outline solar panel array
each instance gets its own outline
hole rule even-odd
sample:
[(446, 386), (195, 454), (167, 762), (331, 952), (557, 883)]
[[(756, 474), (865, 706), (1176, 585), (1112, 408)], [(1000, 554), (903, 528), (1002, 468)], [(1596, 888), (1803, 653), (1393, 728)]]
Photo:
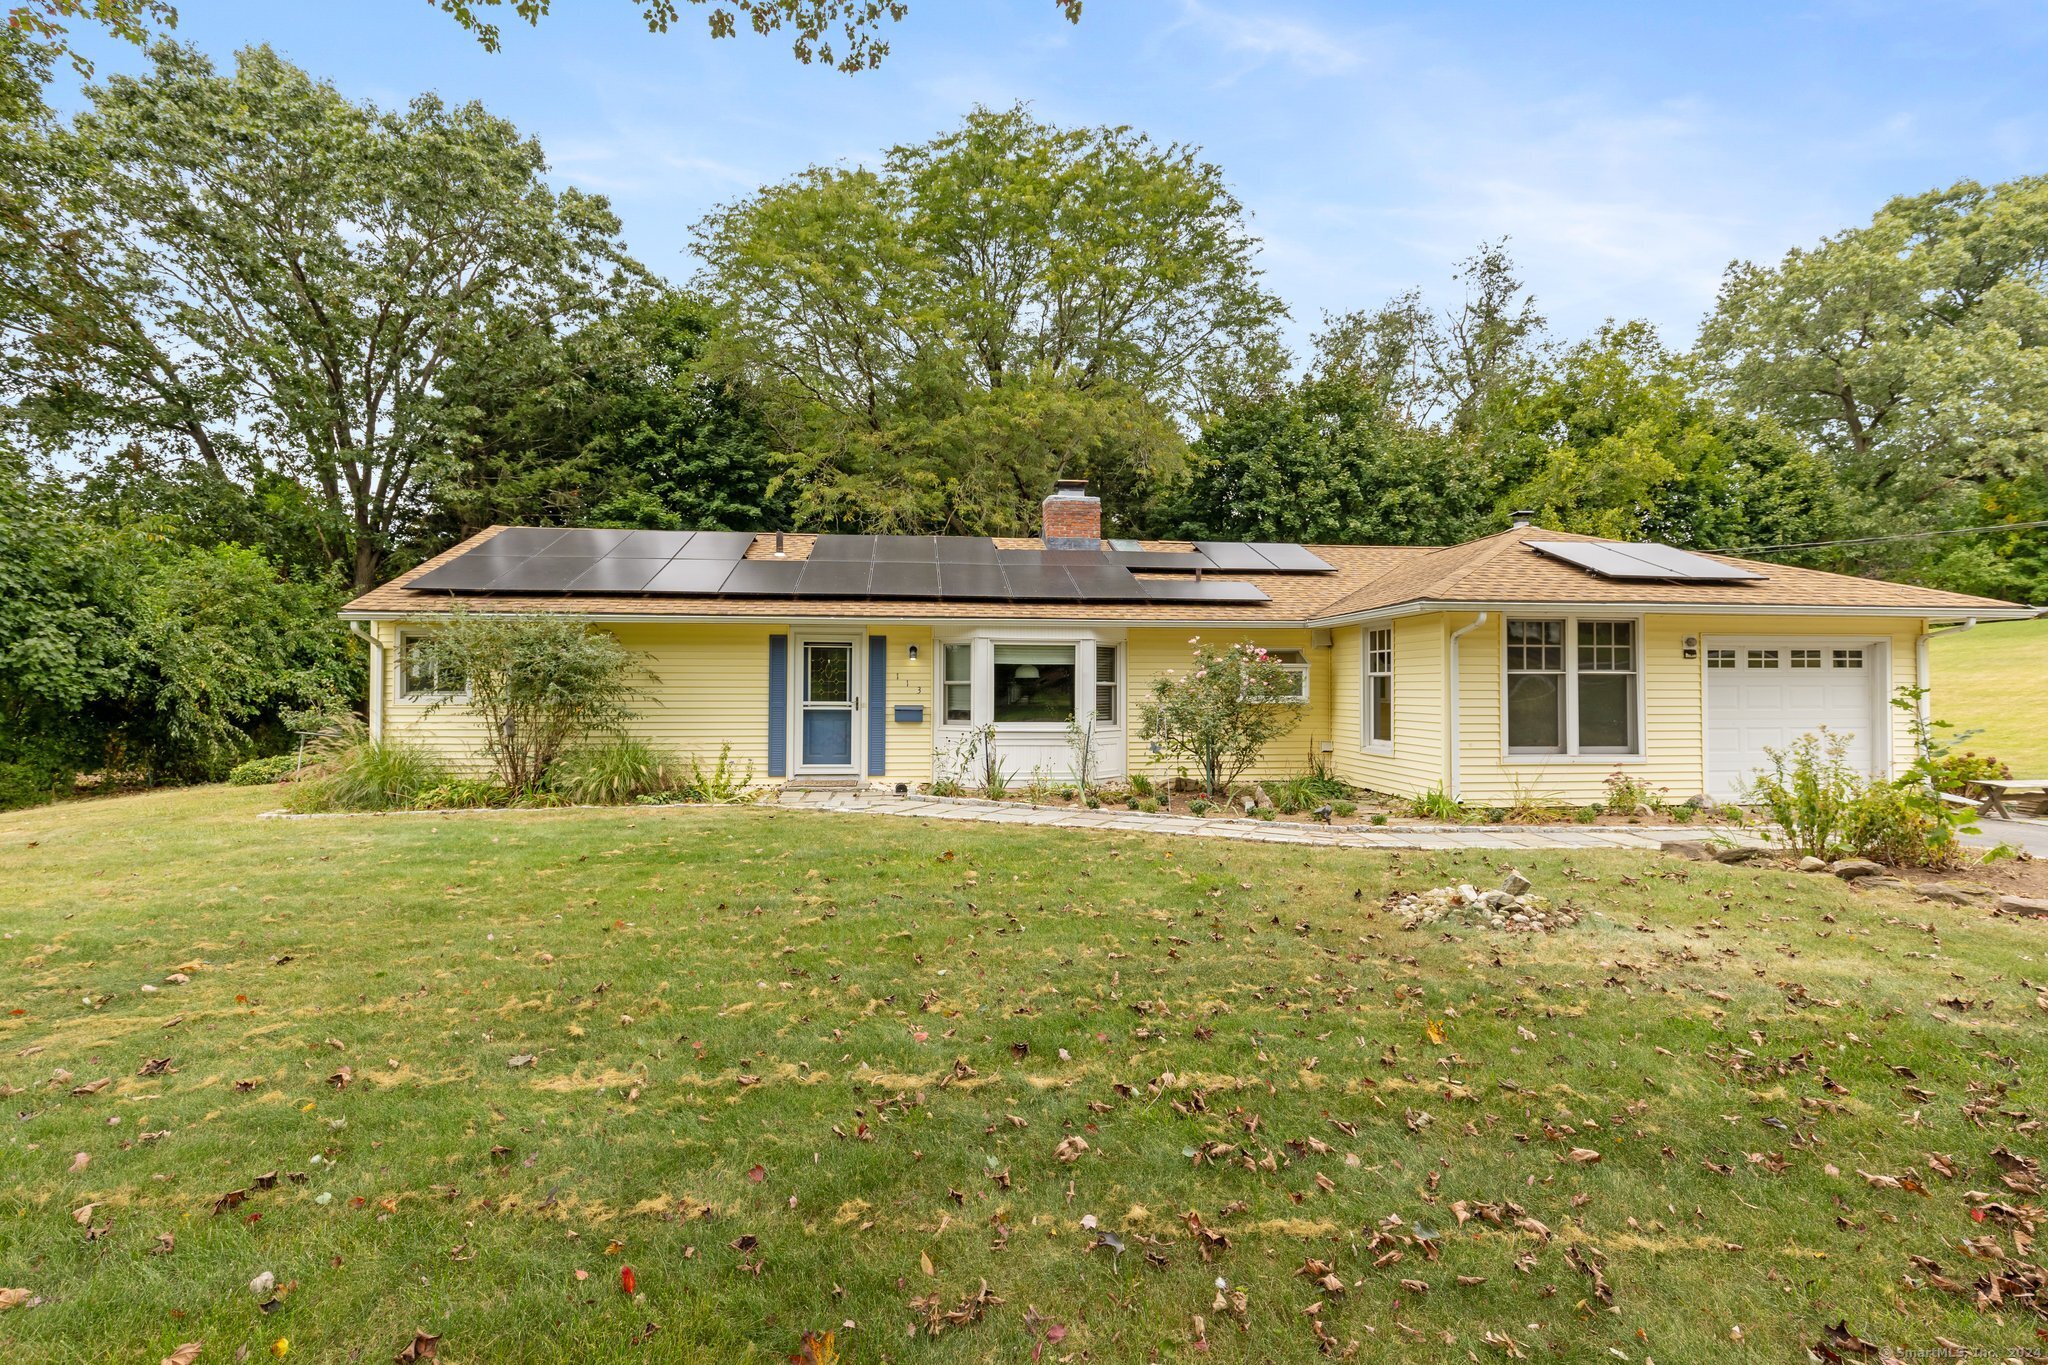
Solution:
[(408, 583), (409, 588), (425, 592), (1047, 602), (1158, 602), (1256, 606), (1271, 599), (1252, 583), (1207, 578), (1208, 572), (1329, 573), (1334, 569), (1299, 546), (1203, 542), (1193, 551), (1151, 551), (1125, 540), (1099, 550), (1008, 549), (987, 538), (895, 535), (818, 535), (805, 558), (746, 558), (754, 533), (510, 528)]
[(1731, 582), (1766, 579), (1767, 575), (1657, 543), (1575, 542), (1525, 542), (1530, 549), (1609, 579), (1645, 581)]

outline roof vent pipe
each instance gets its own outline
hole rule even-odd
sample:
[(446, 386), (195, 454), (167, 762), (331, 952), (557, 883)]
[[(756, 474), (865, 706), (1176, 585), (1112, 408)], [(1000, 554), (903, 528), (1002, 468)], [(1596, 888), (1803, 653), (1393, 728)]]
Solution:
[(1511, 529), (1526, 529), (1533, 525), (1537, 514), (1533, 509), (1521, 509), (1511, 512)]

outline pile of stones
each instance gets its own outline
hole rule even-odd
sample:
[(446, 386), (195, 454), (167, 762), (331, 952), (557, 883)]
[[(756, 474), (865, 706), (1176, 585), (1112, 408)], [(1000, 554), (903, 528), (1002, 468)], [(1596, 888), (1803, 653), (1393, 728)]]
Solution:
[(1533, 884), (1520, 871), (1510, 871), (1499, 888), (1481, 891), (1466, 883), (1399, 895), (1388, 906), (1404, 928), (1417, 929), (1440, 923), (1463, 924), (1511, 933), (1547, 933), (1576, 923), (1580, 917), (1576, 911), (1551, 905), (1544, 897), (1533, 894)]

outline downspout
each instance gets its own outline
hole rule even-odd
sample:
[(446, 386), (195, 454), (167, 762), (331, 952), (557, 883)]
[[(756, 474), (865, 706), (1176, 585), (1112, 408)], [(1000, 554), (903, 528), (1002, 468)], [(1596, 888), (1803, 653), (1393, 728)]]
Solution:
[(384, 647), (376, 635), (374, 626), (365, 627), (363, 623), (350, 621), (347, 628), (366, 642), (369, 651), (367, 702), (367, 735), (372, 742), (382, 742), (384, 700)]
[(1924, 631), (1916, 638), (1915, 660), (1916, 715), (1922, 735), (1927, 733), (1931, 720), (1931, 712), (1928, 694), (1931, 684), (1929, 640), (1937, 636), (1970, 630), (1978, 624), (1978, 618), (1969, 617), (1963, 623), (1931, 631)]
[(1451, 633), (1448, 638), (1449, 690), (1447, 701), (1447, 794), (1453, 801), (1460, 799), (1459, 753), (1460, 737), (1459, 721), (1460, 711), (1460, 641), (1463, 636), (1488, 621), (1490, 613), (1482, 610), (1473, 622)]

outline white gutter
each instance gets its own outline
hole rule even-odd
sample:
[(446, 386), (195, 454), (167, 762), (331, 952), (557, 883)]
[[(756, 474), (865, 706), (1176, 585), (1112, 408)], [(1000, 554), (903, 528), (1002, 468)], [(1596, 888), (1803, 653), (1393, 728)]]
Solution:
[(373, 628), (361, 628), (358, 620), (348, 620), (348, 628), (367, 643), (369, 652), (367, 702), (367, 735), (372, 742), (382, 742), (384, 700), (384, 648)]
[(1915, 647), (1915, 684), (1918, 695), (1916, 702), (1916, 714), (1924, 735), (1931, 719), (1929, 696), (1931, 681), (1929, 641), (1936, 636), (1967, 631), (1978, 625), (1978, 617), (1972, 616), (1960, 624), (1923, 632), (1917, 637)]
[(1460, 640), (1464, 635), (1489, 621), (1490, 611), (1481, 611), (1473, 622), (1449, 634), (1448, 641), (1449, 680), (1447, 703), (1447, 757), (1446, 794), (1454, 801), (1460, 799), (1459, 751), (1460, 737), (1459, 724), (1460, 706), (1459, 683)]

